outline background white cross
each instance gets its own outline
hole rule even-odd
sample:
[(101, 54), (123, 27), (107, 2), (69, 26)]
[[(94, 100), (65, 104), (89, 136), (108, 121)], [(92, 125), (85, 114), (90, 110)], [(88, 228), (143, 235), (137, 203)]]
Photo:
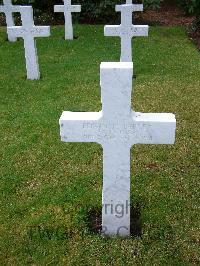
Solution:
[(124, 4), (126, 5), (117, 5), (115, 10), (121, 12), (121, 25), (117, 26), (118, 25), (110, 26), (112, 25), (106, 26), (105, 25), (104, 31), (104, 35), (107, 36), (119, 36), (121, 39), (121, 57), (120, 61), (123, 62), (132, 62), (132, 38), (136, 36), (148, 36), (148, 26), (144, 25), (138, 26), (134, 26), (132, 23), (132, 13), (135, 11), (139, 11), (143, 10), (141, 5), (137, 5), (129, 4), (131, 5)]
[(66, 41), (67, 39), (72, 40), (73, 38), (73, 33), (72, 16), (72, 12), (81, 12), (81, 5), (71, 5), (71, 0), (64, 0), (64, 5), (55, 5), (54, 8), (54, 12), (64, 12), (65, 22), (65, 37)]
[[(3, 0), (3, 5), (0, 6), (0, 12), (4, 13), (5, 14), (7, 27), (11, 27), (14, 26), (14, 20), (13, 13), (18, 12), (20, 12), (20, 7), (22, 6), (12, 5), (12, 0)], [(8, 40), (12, 42), (14, 42), (18, 39), (14, 37), (13, 37), (8, 34)]]
[(40, 77), (40, 73), (39, 69), (37, 52), (36, 43), (34, 38), (37, 37), (46, 37), (50, 36), (50, 27), (46, 26), (36, 26), (34, 25), (33, 14), (33, 10), (31, 6), (22, 6), (20, 10), (21, 14), (22, 24), (22, 26), (18, 26), (10, 27), (8, 29), (9, 35), (15, 38), (18, 37), (22, 37), (24, 40), (25, 56), (26, 60), (27, 78), (30, 79), (39, 79)]

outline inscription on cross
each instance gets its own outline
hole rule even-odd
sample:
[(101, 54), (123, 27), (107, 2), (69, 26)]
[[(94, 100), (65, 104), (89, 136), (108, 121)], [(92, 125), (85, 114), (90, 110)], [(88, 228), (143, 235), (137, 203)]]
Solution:
[(73, 38), (73, 33), (72, 16), (72, 12), (81, 12), (81, 5), (71, 5), (71, 0), (64, 0), (64, 5), (55, 5), (54, 8), (54, 12), (59, 12), (64, 13), (65, 21), (65, 37), (66, 41), (67, 39), (72, 40)]
[(27, 78), (32, 80), (40, 78), (40, 74), (38, 60), (37, 52), (36, 43), (34, 39), (36, 37), (46, 37), (50, 36), (50, 27), (48, 26), (36, 26), (34, 25), (33, 16), (33, 10), (31, 6), (22, 6), (20, 9), (22, 22), (22, 26), (7, 27), (9, 28), (8, 29), (9, 35), (15, 38), (18, 37), (22, 37), (24, 40), (25, 56), (26, 60)]
[[(11, 27), (14, 26), (14, 22), (13, 13), (18, 12), (20, 12), (20, 7), (22, 6), (12, 5), (12, 0), (3, 0), (3, 5), (0, 6), (0, 13), (4, 13), (5, 14), (7, 27)], [(18, 39), (14, 37), (13, 37), (8, 34), (8, 39), (10, 42), (14, 42)]]
[[(61, 140), (65, 142), (96, 142), (103, 146), (103, 179), (102, 208), (102, 223), (103, 233), (109, 235), (115, 235), (128, 236), (130, 233), (130, 149), (135, 144), (173, 144), (175, 140), (175, 134), (176, 122), (174, 114), (158, 114), (154, 113), (150, 114), (134, 112), (131, 108), (131, 98), (133, 67), (133, 63), (129, 62), (122, 62), (118, 63), (102, 63), (100, 73), (101, 79), (102, 111), (98, 112), (63, 112), (60, 121), (60, 128)], [(126, 211), (120, 217), (116, 206), (126, 206)]]
[(142, 25), (136, 26), (132, 24), (132, 13), (135, 11), (142, 11), (143, 9), (143, 5), (125, 4), (123, 5), (116, 5), (116, 10), (117, 12), (121, 12), (121, 25), (111, 25), (105, 26), (104, 31), (104, 35), (107, 36), (119, 36), (121, 39), (121, 57), (120, 61), (123, 62), (132, 62), (132, 38), (138, 36), (148, 36), (148, 26), (146, 25)]

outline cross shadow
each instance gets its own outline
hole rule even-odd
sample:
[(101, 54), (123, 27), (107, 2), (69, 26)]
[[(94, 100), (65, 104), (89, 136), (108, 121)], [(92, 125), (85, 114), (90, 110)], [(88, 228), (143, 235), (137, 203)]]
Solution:
[(73, 36), (73, 39), (71, 40), (66, 40), (64, 36), (62, 39), (66, 41), (71, 41), (79, 39), (79, 36)]
[[(130, 236), (133, 237), (141, 237), (142, 235), (142, 230), (141, 211), (141, 204), (139, 203), (135, 203), (135, 204), (131, 206), (130, 221)], [(101, 215), (102, 210), (100, 208), (96, 208), (87, 212), (86, 217), (86, 222), (89, 232), (93, 233), (94, 234), (101, 234), (102, 226), (102, 213)]]
[(134, 206), (131, 206), (130, 221), (131, 221), (130, 228), (130, 235), (136, 237), (141, 237), (142, 235), (142, 228), (141, 211), (141, 204), (137, 202)]

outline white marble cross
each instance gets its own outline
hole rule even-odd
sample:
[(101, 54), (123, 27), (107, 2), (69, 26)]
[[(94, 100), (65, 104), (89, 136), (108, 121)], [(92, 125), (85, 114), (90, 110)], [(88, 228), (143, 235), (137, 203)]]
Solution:
[(8, 31), (10, 36), (15, 37), (22, 37), (24, 40), (25, 56), (26, 60), (27, 78), (32, 80), (36, 79), (40, 79), (40, 74), (38, 60), (36, 44), (35, 37), (46, 37), (50, 36), (50, 27), (48, 26), (36, 26), (34, 25), (33, 14), (33, 10), (31, 6), (22, 6), (20, 10), (21, 14), (22, 24), (22, 26), (20, 26), (8, 27)]
[[(13, 13), (16, 12), (20, 12), (20, 7), (22, 6), (12, 5), (12, 0), (3, 0), (3, 5), (0, 6), (0, 14), (1, 12), (5, 14), (7, 27), (11, 27), (14, 26), (14, 22)], [(8, 40), (12, 42), (14, 42), (18, 39), (14, 37), (13, 37), (8, 34)]]
[(119, 36), (121, 39), (121, 57), (120, 61), (123, 62), (132, 62), (132, 38), (136, 36), (148, 36), (148, 26), (146, 25), (142, 25), (136, 26), (132, 24), (132, 13), (135, 11), (142, 11), (143, 9), (143, 5), (125, 4), (123, 5), (116, 5), (116, 11), (120, 11), (121, 13), (121, 25), (111, 25), (105, 26), (104, 31), (104, 35), (107, 36)]
[(54, 8), (54, 12), (64, 12), (65, 20), (65, 39), (73, 40), (73, 33), (72, 16), (71, 12), (81, 12), (81, 5), (71, 5), (71, 0), (64, 0), (64, 5), (55, 5)]
[(135, 144), (173, 144), (175, 140), (176, 121), (174, 114), (162, 113), (142, 113), (134, 112), (131, 108), (131, 97), (133, 69), (133, 63), (129, 62), (122, 62), (114, 63), (102, 63), (100, 73), (101, 79), (102, 107), (102, 111), (98, 112), (63, 112), (60, 120), (61, 140), (65, 142), (96, 142), (103, 146), (103, 183), (102, 206), (102, 233), (108, 235), (115, 235), (128, 236), (130, 233), (130, 149)]

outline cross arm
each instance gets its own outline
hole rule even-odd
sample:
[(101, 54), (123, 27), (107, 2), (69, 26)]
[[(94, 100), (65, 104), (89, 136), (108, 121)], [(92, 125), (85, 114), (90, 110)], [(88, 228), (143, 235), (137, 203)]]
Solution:
[(137, 133), (137, 137), (135, 141), (135, 144), (174, 144), (175, 140), (176, 122), (175, 116), (174, 114), (166, 113), (133, 113), (133, 118), (135, 126)]
[(104, 27), (104, 36), (120, 36), (120, 27), (122, 26), (112, 25), (108, 25)]
[(0, 8), (0, 13), (5, 13), (5, 7), (1, 5)]
[(6, 10), (5, 7), (5, 5), (1, 5), (0, 8), (0, 12), (3, 12), (4, 13), (8, 10), (13, 13), (19, 13), (21, 10), (21, 6), (17, 5), (10, 6), (9, 9)]
[(63, 5), (55, 5), (54, 8), (54, 12), (66, 12), (64, 11), (71, 12), (81, 12), (81, 5), (74, 5), (67, 7), (66, 7)]
[(127, 3), (124, 5), (116, 5), (116, 9), (115, 7), (116, 12), (122, 12), (125, 8), (132, 11), (133, 12), (142, 12), (143, 10), (143, 4), (132, 4), (132, 0), (129, 2), (131, 3)]
[(70, 12), (81, 12), (81, 5), (72, 5), (69, 9)]
[(24, 31), (22, 27), (23, 26), (12, 26), (14, 27), (9, 27), (7, 28), (8, 34), (14, 38), (21, 37), (25, 36), (24, 35)]
[(36, 26), (32, 27), (34, 28), (34, 37), (49, 37), (50, 35), (50, 26)]
[(55, 5), (54, 8), (54, 12), (58, 12), (59, 13), (64, 12), (64, 5)]
[[(33, 29), (30, 29), (31, 33), (32, 31), (33, 37), (49, 37), (50, 35), (50, 27), (48, 26), (33, 26)], [(26, 29), (21, 26), (15, 26), (11, 27), (8, 27), (8, 34), (9, 34), (14, 37), (22, 37), (24, 38), (26, 34)]]
[(144, 8), (143, 9), (143, 4), (134, 4), (134, 10), (132, 11), (137, 12), (142, 12)]
[(145, 25), (134, 26), (133, 24), (131, 31), (132, 31), (132, 35), (133, 37), (146, 36), (146, 37), (148, 36), (149, 26)]
[(61, 140), (64, 142), (97, 142), (98, 128), (99, 121), (102, 117), (102, 113), (100, 111), (99, 113), (93, 112), (63, 112), (63, 113), (59, 121), (60, 126), (60, 130)]
[(21, 6), (17, 5), (13, 5), (11, 8), (11, 11), (14, 13), (18, 12), (19, 14), (21, 10)]

